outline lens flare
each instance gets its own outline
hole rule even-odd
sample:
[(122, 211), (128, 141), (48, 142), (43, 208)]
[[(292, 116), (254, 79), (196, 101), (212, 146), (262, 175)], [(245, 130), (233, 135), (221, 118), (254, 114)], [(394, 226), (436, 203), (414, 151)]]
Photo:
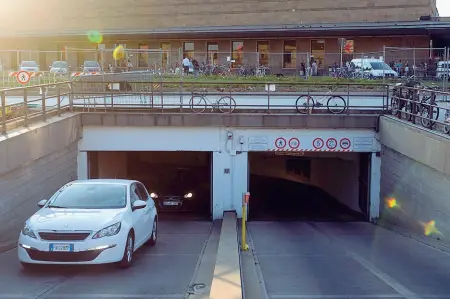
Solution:
[(90, 42), (99, 44), (100, 43), (103, 41), (103, 37), (99, 31), (98, 31), (93, 30), (88, 32), (88, 38)]
[(394, 198), (389, 198), (385, 200), (386, 204), (387, 207), (391, 209), (398, 207), (399, 207), (399, 205), (396, 199)]
[(113, 57), (116, 61), (119, 60), (124, 60), (125, 58), (125, 50), (123, 46), (120, 45), (116, 47), (113, 52)]
[(436, 227), (436, 223), (435, 220), (430, 220), (429, 222), (425, 223), (421, 223), (424, 229), (424, 232), (425, 236), (429, 236), (433, 234), (443, 235), (442, 234)]

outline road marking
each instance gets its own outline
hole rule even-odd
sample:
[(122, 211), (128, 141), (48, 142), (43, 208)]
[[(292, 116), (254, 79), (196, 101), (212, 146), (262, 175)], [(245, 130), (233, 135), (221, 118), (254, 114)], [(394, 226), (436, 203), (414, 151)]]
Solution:
[(309, 223), (310, 226), (320, 234), (328, 238), (337, 245), (352, 258), (362, 266), (368, 270), (393, 289), (399, 293), (403, 297), (407, 299), (420, 299), (421, 297), (417, 295), (413, 292), (379, 269), (374, 265), (356, 253), (351, 251), (345, 246), (332, 236), (318, 228), (314, 223)]

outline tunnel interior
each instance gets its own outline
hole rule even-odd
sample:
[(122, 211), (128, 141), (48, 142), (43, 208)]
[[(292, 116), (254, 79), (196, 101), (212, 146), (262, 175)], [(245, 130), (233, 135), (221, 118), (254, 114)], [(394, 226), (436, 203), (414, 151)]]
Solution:
[(211, 161), (212, 157), (210, 152), (187, 152), (183, 151), (171, 152), (145, 151), (131, 151), (129, 152), (92, 152), (88, 153), (89, 167), (89, 178), (117, 178), (138, 180), (144, 184), (154, 201), (161, 219), (176, 220), (210, 220), (212, 215), (211, 211), (212, 185), (211, 174)]
[(249, 188), (251, 196), (248, 215), (250, 221), (255, 220), (300, 221), (366, 221), (368, 212), (369, 161), (367, 154), (351, 153), (305, 153), (301, 155), (295, 153), (253, 152), (249, 154)]

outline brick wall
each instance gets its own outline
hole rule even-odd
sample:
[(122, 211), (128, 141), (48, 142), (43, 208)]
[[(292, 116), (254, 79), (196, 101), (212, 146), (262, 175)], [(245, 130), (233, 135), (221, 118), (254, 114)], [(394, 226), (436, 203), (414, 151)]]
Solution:
[[(0, 27), (1, 31), (18, 32), (52, 32), (70, 30), (84, 31), (91, 30), (142, 29), (180, 27), (276, 24), (284, 24), (334, 22), (389, 21), (417, 20), (420, 16), (432, 14), (433, 9), (430, 0), (298, 0), (232, 0), (228, 1), (216, 0), (170, 0), (162, 2), (158, 0), (124, 0), (120, 1), (102, 0), (93, 1), (87, 0), (72, 1), (46, 0), (44, 6), (42, 1), (28, 0), (10, 2), (7, 8), (0, 11), (1, 22)], [(18, 19), (35, 21), (17, 22)]]

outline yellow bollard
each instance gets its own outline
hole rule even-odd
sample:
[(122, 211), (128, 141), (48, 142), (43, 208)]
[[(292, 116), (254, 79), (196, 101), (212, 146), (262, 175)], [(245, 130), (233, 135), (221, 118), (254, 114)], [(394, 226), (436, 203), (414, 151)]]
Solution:
[(247, 206), (249, 199), (250, 194), (249, 193), (245, 193), (244, 195), (244, 199), (242, 207), (242, 225), (241, 229), (242, 233), (241, 242), (241, 250), (246, 251), (249, 249), (248, 245), (246, 241), (246, 220), (247, 210)]

